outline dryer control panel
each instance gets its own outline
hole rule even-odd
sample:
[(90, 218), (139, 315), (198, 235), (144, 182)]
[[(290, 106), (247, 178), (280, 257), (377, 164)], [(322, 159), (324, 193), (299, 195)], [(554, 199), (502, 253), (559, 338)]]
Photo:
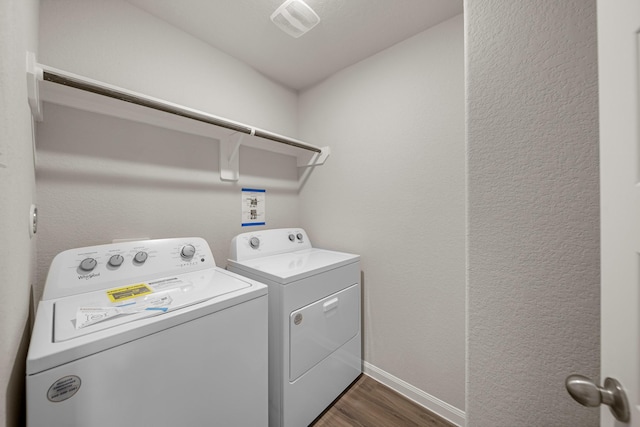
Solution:
[(47, 300), (107, 288), (116, 283), (121, 284), (125, 281), (134, 281), (138, 278), (150, 279), (215, 267), (215, 261), (207, 242), (201, 238), (194, 237), (190, 238), (174, 238), (114, 243), (67, 250), (58, 254), (52, 262), (44, 289), (43, 299)]
[(307, 249), (313, 248), (305, 231), (300, 228), (284, 228), (280, 229), (274, 229), (251, 232), (240, 234), (232, 239), (229, 256), (231, 260), (238, 261), (243, 261), (251, 259)]

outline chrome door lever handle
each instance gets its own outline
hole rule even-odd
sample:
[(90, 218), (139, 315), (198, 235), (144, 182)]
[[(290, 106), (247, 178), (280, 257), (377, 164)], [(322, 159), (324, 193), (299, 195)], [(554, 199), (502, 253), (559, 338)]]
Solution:
[(565, 383), (566, 388), (569, 393), (576, 401), (584, 406), (591, 407), (596, 407), (602, 404), (608, 405), (612, 413), (617, 420), (623, 422), (628, 422), (630, 418), (630, 411), (626, 395), (620, 383), (616, 380), (612, 378), (605, 378), (604, 387), (600, 387), (594, 383), (591, 379), (581, 375), (571, 375), (566, 378)]

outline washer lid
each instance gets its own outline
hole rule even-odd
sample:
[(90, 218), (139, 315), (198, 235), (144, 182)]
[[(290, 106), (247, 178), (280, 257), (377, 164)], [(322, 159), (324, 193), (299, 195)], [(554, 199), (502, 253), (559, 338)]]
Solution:
[(242, 262), (229, 260), (229, 263), (242, 270), (253, 273), (280, 283), (285, 284), (333, 269), (359, 261), (359, 255), (326, 250), (314, 248), (302, 250), (243, 261)]
[(171, 312), (251, 286), (248, 282), (230, 276), (221, 270), (211, 268), (195, 272), (145, 282), (127, 283), (119, 287), (62, 298), (54, 303), (53, 342), (60, 342), (74, 339), (120, 325), (129, 324), (134, 328), (134, 321)]
[[(240, 305), (257, 298), (266, 298), (268, 286), (217, 267), (190, 273), (167, 277), (167, 281), (154, 280), (149, 285), (157, 296), (164, 295), (171, 297), (171, 302), (164, 313), (151, 311), (113, 316), (101, 322), (79, 329), (75, 328), (76, 316), (78, 307), (95, 301), (101, 304), (110, 301), (104, 290), (80, 295), (52, 300), (43, 300), (39, 303), (26, 362), (26, 375), (32, 375), (146, 336)], [(175, 277), (183, 282), (174, 281)]]

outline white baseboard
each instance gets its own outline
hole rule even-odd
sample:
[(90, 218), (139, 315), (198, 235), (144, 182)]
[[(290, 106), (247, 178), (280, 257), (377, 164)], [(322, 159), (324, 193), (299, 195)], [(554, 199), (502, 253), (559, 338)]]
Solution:
[(388, 373), (363, 360), (363, 372), (372, 378), (383, 384), (423, 407), (443, 418), (461, 427), (465, 426), (465, 412), (435, 397)]

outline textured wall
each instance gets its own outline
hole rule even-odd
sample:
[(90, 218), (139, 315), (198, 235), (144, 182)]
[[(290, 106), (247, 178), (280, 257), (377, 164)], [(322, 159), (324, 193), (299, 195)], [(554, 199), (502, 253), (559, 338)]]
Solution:
[(301, 222), (316, 245), (362, 254), (364, 309), (364, 359), (376, 367), (457, 408), (464, 410), (464, 294), (465, 284), (464, 221), (464, 86), (463, 19), (460, 15), (338, 73), (300, 96), (300, 136), (332, 147), (332, 155), (324, 166), (315, 170), (300, 195)]
[(29, 337), (30, 289), (35, 280), (35, 238), (31, 239), (29, 233), (29, 217), (30, 205), (35, 202), (35, 186), (31, 116), (28, 106), (25, 70), (26, 50), (37, 52), (38, 4), (37, 0), (3, 0), (0, 4), (0, 426), (15, 427), (23, 424), (25, 359)]
[[(38, 251), (39, 296), (52, 258), (63, 249), (109, 242), (115, 238), (201, 236), (208, 240), (218, 264), (225, 266), (230, 239), (236, 234), (248, 230), (240, 228), (241, 186), (248, 186), (267, 189), (267, 227), (298, 226), (297, 170), (294, 158), (242, 147), (240, 153), (240, 182), (221, 183), (218, 168), (218, 141), (46, 104), (43, 122), (38, 125), (38, 144), (37, 185), (41, 217), (41, 227)], [(280, 133), (297, 136), (297, 94), (268, 80), (247, 66), (123, 1), (43, 0), (40, 23), (40, 59), (42, 63)]]
[(581, 407), (568, 396), (563, 383), (566, 376), (577, 372), (597, 379), (599, 372), (599, 251), (598, 138), (595, 0), (552, 2), (544, 0), (512, 2), (492, 1), (465, 1), (468, 171), (468, 276), (467, 419), (469, 427), (598, 426), (598, 410)]

